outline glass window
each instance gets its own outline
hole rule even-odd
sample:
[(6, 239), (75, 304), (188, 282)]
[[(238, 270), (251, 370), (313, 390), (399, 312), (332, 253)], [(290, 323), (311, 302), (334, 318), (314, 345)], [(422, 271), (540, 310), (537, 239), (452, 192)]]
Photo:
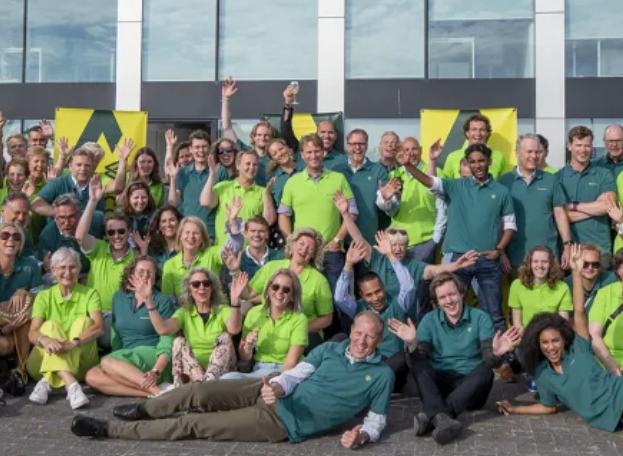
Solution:
[(590, 5), (584, 0), (566, 0), (566, 76), (571, 77), (608, 77), (623, 76), (623, 29), (620, 24), (623, 20), (623, 11), (619, 0), (591, 0)]
[(143, 81), (210, 81), (215, 79), (216, 1), (217, 0), (177, 0), (173, 9), (169, 0), (144, 0), (143, 43), (142, 53)]
[(0, 3), (0, 83), (13, 83), (22, 81), (23, 47), (23, 22), (24, 0), (3, 0)]
[(28, 0), (27, 35), (28, 50), (27, 55), (26, 82), (115, 82), (115, 70), (117, 26), (117, 0), (66, 0), (52, 3), (48, 0)]
[(409, 0), (347, 0), (346, 4), (345, 69), (346, 79), (424, 78), (425, 30), (425, 2)]
[(480, 0), (476, 2), (469, 0), (430, 0), (429, 21), (429, 78), (534, 78), (534, 9), (533, 0)]
[[(582, 125), (591, 129), (594, 136), (593, 147), (594, 145), (594, 153), (593, 157), (596, 158), (603, 156), (607, 153), (603, 139), (604, 132), (607, 127), (613, 124), (623, 125), (623, 118), (568, 118), (566, 121), (566, 132), (568, 133), (571, 128)], [(565, 144), (567, 143), (568, 139), (565, 134)]]
[(282, 80), (317, 79), (318, 4), (316, 0), (295, 1), (287, 0), (228, 0), (220, 2), (219, 47), (219, 79), (223, 80), (230, 76), (238, 80), (251, 80), (255, 79)]
[(345, 119), (345, 135), (353, 129), (358, 128), (365, 130), (368, 134), (369, 138), (367, 156), (371, 161), (377, 161), (380, 159), (379, 146), (382, 135), (386, 132), (391, 131), (396, 132), (402, 141), (405, 137), (411, 136), (419, 139), (420, 133), (420, 119), (414, 118), (410, 119), (400, 118), (395, 119)]

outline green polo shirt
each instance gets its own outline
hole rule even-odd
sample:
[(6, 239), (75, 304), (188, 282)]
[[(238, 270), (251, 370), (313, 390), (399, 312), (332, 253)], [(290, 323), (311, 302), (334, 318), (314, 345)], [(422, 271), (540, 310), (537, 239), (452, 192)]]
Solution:
[(4, 274), (0, 274), (0, 302), (8, 301), (18, 289), (22, 289), (28, 291), (41, 286), (43, 283), (39, 267), (36, 260), (31, 257), (18, 256), (15, 261), (13, 271), (9, 277), (5, 277)]
[(296, 163), (295, 167), (292, 173), (290, 174), (287, 173), (280, 168), (276, 168), (273, 174), (275, 181), (273, 187), (271, 191), (276, 208), (278, 208), (281, 202), (285, 185), (288, 180), (295, 174), (304, 170), (306, 166), (304, 162), (299, 159)]
[(231, 308), (226, 305), (219, 305), (215, 313), (211, 314), (209, 320), (205, 324), (202, 317), (198, 312), (196, 306), (189, 308), (184, 307), (180, 308), (174, 313), (173, 317), (178, 321), (180, 328), (189, 344), (195, 357), (203, 369), (206, 369), (217, 339), (223, 332), (227, 332), (226, 322), (230, 318), (231, 312)]
[(74, 321), (78, 318), (88, 316), (90, 313), (102, 310), (102, 305), (99, 294), (96, 290), (84, 286), (76, 283), (67, 301), (62, 296), (60, 290), (59, 285), (55, 285), (49, 289), (41, 291), (37, 296), (34, 302), (33, 307), (32, 318), (40, 318), (46, 321), (54, 321), (59, 324), (65, 333), (68, 334)]
[[(89, 200), (89, 192), (88, 183), (84, 190), (80, 192), (74, 182), (72, 175), (69, 173), (53, 179), (47, 182), (43, 188), (39, 191), (38, 196), (50, 204), (60, 195), (68, 194), (74, 194), (78, 199), (80, 203), (80, 210), (84, 211)], [(105, 202), (103, 197), (98, 203), (96, 209), (101, 212), (105, 212)]]
[[(436, 208), (436, 197), (429, 190), (413, 177), (402, 167), (390, 175), (396, 177), (402, 182), (402, 195), (399, 208), (392, 218), (391, 226), (395, 227), (399, 227), (406, 230), (409, 238), (409, 248), (432, 239), (437, 215)], [(427, 164), (422, 161), (417, 166), (419, 170), (426, 173)]]
[(540, 313), (547, 312), (555, 313), (556, 312), (567, 311), (569, 312), (573, 310), (572, 297), (571, 291), (565, 282), (560, 281), (555, 284), (554, 288), (550, 288), (547, 283), (539, 285), (535, 284), (532, 289), (527, 288), (519, 279), (515, 279), (511, 286), (508, 301), (509, 307), (518, 309), (522, 311), (522, 326), (527, 326), (534, 316)]
[[(447, 157), (443, 169), (443, 177), (457, 179), (461, 177), (460, 172), (460, 163), (463, 158), (465, 158), (465, 149), (461, 149), (450, 153)], [(503, 153), (496, 150), (492, 150), (492, 159), (489, 171), (494, 179), (498, 179), (506, 170), (507, 164)]]
[[(613, 272), (601, 271), (597, 277), (597, 279), (592, 289), (590, 290), (583, 289), (585, 313), (588, 315), (591, 309), (598, 291), (608, 285), (614, 283), (619, 283), (619, 279)], [(571, 274), (565, 278), (564, 281), (571, 291), (573, 288), (573, 278)], [(571, 316), (573, 316), (573, 312), (571, 312)]]
[(493, 339), (495, 334), (493, 324), (489, 315), (481, 310), (465, 306), (461, 318), (455, 327), (449, 324), (442, 309), (437, 309), (424, 316), (418, 328), (417, 335), (418, 342), (427, 342), (433, 346), (432, 366), (434, 370), (441, 371), (455, 372), (466, 375), (484, 361), (481, 349), (481, 342), (488, 339)]
[[(623, 302), (623, 292), (621, 282), (618, 281), (602, 288), (598, 291), (588, 317), (589, 322), (596, 322), (605, 325), (611, 315)], [(611, 324), (603, 339), (605, 344), (614, 360), (619, 366), (623, 366), (623, 339), (620, 331), (623, 331), (623, 318), (620, 314)]]
[(87, 258), (90, 260), (91, 266), (87, 281), (87, 286), (96, 289), (101, 297), (102, 307), (103, 311), (108, 311), (112, 310), (112, 303), (114, 294), (119, 288), (121, 278), (125, 269), (134, 259), (134, 252), (132, 248), (129, 248), (125, 256), (116, 260), (112, 257), (108, 243), (98, 239), (93, 249), (89, 252), (84, 252)]
[[(180, 193), (181, 202), (177, 207), (184, 216), (197, 216), (206, 223), (209, 235), (213, 240), (216, 232), (214, 227), (216, 211), (201, 206), (199, 202), (201, 193), (209, 176), (210, 171), (208, 167), (201, 171), (197, 171), (193, 164), (180, 169), (176, 181), (176, 188)], [(225, 168), (220, 166), (215, 181), (217, 183), (227, 179), (227, 172)]]
[(559, 170), (548, 165), (543, 171), (550, 174), (556, 174), (558, 171)]
[(623, 411), (623, 377), (616, 377), (609, 374), (601, 367), (597, 360), (589, 342), (576, 334), (574, 341), (569, 350), (565, 352), (562, 358), (562, 374), (557, 373), (544, 358), (536, 370), (535, 378), (542, 404), (551, 407), (561, 403), (579, 415), (590, 425), (596, 428), (612, 432), (617, 428)]
[(446, 196), (448, 224), (443, 249), (443, 253), (464, 253), (471, 250), (482, 251), (491, 251), (495, 249), (501, 237), (503, 229), (502, 217), (513, 214), (514, 210), (512, 199), (507, 188), (490, 178), (487, 182), (481, 185), (473, 178), (462, 178), (460, 179), (442, 179), (444, 192)]
[(597, 166), (609, 170), (612, 174), (616, 181), (623, 170), (623, 159), (615, 163), (607, 152), (606, 154), (594, 160), (593, 163)]
[[(329, 284), (325, 276), (313, 267), (308, 265), (299, 276), (299, 280), (302, 288), (302, 304), (305, 315), (310, 323), (321, 316), (332, 314), (334, 309), (333, 304), (333, 298)], [(290, 260), (284, 259), (269, 262), (259, 269), (253, 278), (249, 283), (249, 287), (258, 293), (263, 294), (270, 278), (278, 269), (288, 269), (290, 265)]]
[(348, 156), (345, 154), (334, 149), (331, 149), (327, 155), (323, 159), (323, 167), (324, 167), (330, 170), (337, 170), (334, 168), (341, 166), (348, 161)]
[(350, 339), (340, 343), (327, 342), (314, 349), (304, 361), (315, 367), (314, 373), (299, 384), (289, 396), (277, 399), (277, 414), (285, 428), (289, 441), (293, 443), (299, 442), (307, 438), (322, 435), (341, 426), (365, 409), (380, 415), (387, 415), (394, 383), (394, 375), (390, 368), (382, 361), (379, 353), (367, 360), (353, 362), (345, 355)]
[(388, 179), (387, 172), (383, 166), (367, 159), (363, 166), (354, 172), (349, 163), (348, 158), (333, 166), (333, 171), (341, 173), (345, 176), (355, 198), (357, 205), (358, 214), (356, 224), (367, 242), (373, 245), (375, 244), (375, 235), (379, 228), (379, 219), (381, 210), (376, 206), (377, 194), (379, 187), (379, 182), (386, 186)]
[[(255, 183), (260, 186), (265, 187), (272, 176), (269, 171), (269, 167), (271, 163), (270, 155), (267, 154), (261, 155), (258, 153), (259, 158), (258, 169), (257, 174), (255, 179)], [(236, 147), (238, 150), (255, 149), (253, 145), (248, 145), (238, 139), (236, 142)]]
[(246, 316), (244, 321), (242, 338), (245, 339), (250, 332), (258, 331), (258, 338), (255, 347), (254, 359), (256, 362), (284, 364), (291, 346), (307, 347), (308, 343), (308, 323), (304, 313), (287, 310), (274, 322), (270, 316), (268, 311), (263, 304), (252, 308)]
[(371, 311), (376, 313), (381, 317), (384, 322), (383, 339), (378, 349), (383, 358), (388, 358), (404, 349), (404, 344), (402, 340), (389, 331), (389, 319), (395, 319), (405, 323), (407, 322), (407, 315), (401, 308), (396, 299), (391, 299), (387, 305), (379, 312), (373, 309), (362, 299), (357, 301), (356, 314), (360, 313), (364, 311)]
[(555, 176), (537, 169), (529, 185), (519, 174), (516, 167), (514, 170), (500, 177), (498, 182), (507, 188), (512, 198), (517, 226), (517, 230), (506, 250), (508, 256), (512, 266), (516, 268), (520, 265), (529, 250), (536, 246), (547, 246), (553, 251), (555, 256), (559, 258), (558, 241), (558, 232), (553, 211), (555, 207), (562, 207), (568, 201), (562, 188)]
[(215, 246), (206, 248), (204, 251), (198, 253), (194, 261), (191, 265), (185, 265), (183, 261), (183, 252), (179, 253), (164, 263), (162, 282), (162, 293), (173, 295), (179, 299), (182, 293), (182, 282), (191, 269), (197, 267), (203, 267), (207, 269), (217, 277), (219, 277), (221, 267), (223, 263), (220, 255), (221, 249)]
[(294, 216), (294, 230), (304, 227), (312, 228), (320, 232), (325, 242), (331, 241), (337, 234), (342, 224), (342, 218), (333, 200), (336, 191), (341, 191), (347, 199), (352, 199), (354, 196), (350, 186), (343, 174), (324, 168), (321, 174), (315, 182), (305, 170), (291, 177), (285, 185), (281, 205), (290, 208)]
[[(569, 163), (556, 174), (569, 202), (594, 202), (603, 193), (616, 191), (614, 179), (612, 173), (591, 163), (582, 173), (575, 171)], [(575, 243), (596, 243), (605, 254), (612, 251), (612, 245), (610, 231), (610, 218), (606, 215), (597, 217), (591, 217), (576, 223), (570, 223), (572, 239)]]
[[(623, 173), (616, 178), (616, 188), (617, 198), (619, 202), (623, 202)], [(614, 242), (613, 253), (615, 253), (623, 247), (623, 241), (617, 232)]]
[(165, 198), (165, 187), (163, 181), (151, 181), (148, 185), (149, 190), (150, 194), (154, 200), (157, 209), (166, 203)]
[[(39, 215), (31, 211), (30, 216), (31, 219), (29, 224), (28, 229), (33, 239), (35, 246), (39, 241), (39, 236), (41, 232), (47, 223), (47, 218)], [(35, 200), (39, 193), (41, 189), (45, 186), (46, 182), (44, 178), (35, 185), (35, 190), (32, 196), (29, 198), (31, 203)], [(26, 183), (30, 182), (28, 179)]]
[(237, 179), (229, 181), (223, 181), (215, 185), (213, 189), (214, 193), (218, 196), (219, 203), (216, 208), (215, 227), (216, 245), (224, 245), (229, 237), (226, 233), (226, 223), (228, 219), (226, 213), (226, 206), (230, 206), (233, 198), (238, 197), (242, 197), (242, 207), (237, 217), (242, 219), (243, 223), (250, 218), (259, 215), (263, 215), (265, 188), (253, 183), (249, 188), (243, 188)]

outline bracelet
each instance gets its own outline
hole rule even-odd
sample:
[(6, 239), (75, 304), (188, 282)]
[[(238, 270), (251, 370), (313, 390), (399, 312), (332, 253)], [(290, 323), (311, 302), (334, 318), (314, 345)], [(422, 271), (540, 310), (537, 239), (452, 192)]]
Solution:
[(157, 308), (155, 307), (151, 307), (153, 308), (147, 308), (148, 312), (152, 312), (157, 311)]
[(156, 373), (158, 376), (161, 375), (160, 370), (159, 372), (157, 368), (154, 368), (150, 370), (150, 373)]
[(241, 308), (241, 305), (233, 306), (235, 305), (230, 305), (231, 308)]
[(230, 98), (228, 97), (222, 97), (221, 101), (229, 101)]
[(41, 341), (44, 337), (48, 337), (43, 334), (40, 334), (37, 338), (35, 344), (37, 346), (42, 348)]

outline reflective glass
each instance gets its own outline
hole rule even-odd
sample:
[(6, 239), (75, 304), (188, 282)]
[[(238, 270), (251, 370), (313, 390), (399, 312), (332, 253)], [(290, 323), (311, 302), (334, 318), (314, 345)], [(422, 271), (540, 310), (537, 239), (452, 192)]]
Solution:
[(12, 83), (21, 82), (22, 78), (23, 54), (23, 22), (24, 0), (2, 0), (0, 3), (0, 83)]

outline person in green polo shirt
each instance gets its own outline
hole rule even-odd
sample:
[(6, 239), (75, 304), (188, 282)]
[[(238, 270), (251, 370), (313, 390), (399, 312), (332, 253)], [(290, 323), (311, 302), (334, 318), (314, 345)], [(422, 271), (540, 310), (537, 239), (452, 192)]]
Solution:
[(617, 180), (623, 170), (623, 126), (616, 124), (611, 124), (605, 128), (604, 132), (603, 141), (606, 148), (606, 154), (594, 161), (594, 165), (607, 169), (612, 172), (614, 179)]
[(302, 297), (300, 281), (295, 273), (288, 269), (279, 269), (270, 278), (264, 292), (264, 304), (255, 307), (245, 316), (242, 337), (239, 349), (240, 361), (245, 362), (255, 361), (251, 373), (231, 372), (222, 376), (221, 380), (263, 377), (275, 372), (285, 372), (293, 368), (302, 358), (304, 350), (308, 342), (308, 324), (301, 303)]
[[(571, 234), (569, 222), (564, 207), (567, 202), (566, 196), (556, 176), (538, 169), (539, 161), (539, 140), (537, 136), (532, 134), (520, 135), (516, 143), (517, 165), (512, 171), (501, 176), (498, 181), (508, 189), (513, 201), (517, 226), (517, 231), (507, 248), (506, 252), (511, 268), (515, 269), (519, 267), (529, 250), (536, 246), (546, 246), (558, 257), (563, 268), (567, 269), (571, 242)], [(559, 234), (564, 248), (561, 256), (558, 247)]]
[[(45, 148), (36, 146), (28, 149), (26, 156), (28, 162), (29, 174), (25, 189), (31, 203), (35, 199), (40, 191), (45, 185), (47, 181), (48, 165), (50, 154)], [(35, 245), (38, 245), (40, 234), (47, 222), (46, 218), (35, 213), (31, 213), (31, 219), (29, 225), (29, 230)]]
[(414, 421), (416, 436), (422, 436), (432, 431), (433, 438), (437, 443), (446, 444), (457, 438), (461, 434), (463, 426), (456, 418), (465, 410), (476, 410), (482, 408), (486, 402), (493, 385), (494, 376), (492, 368), (500, 365), (505, 354), (512, 350), (520, 340), (520, 329), (513, 327), (504, 332), (495, 331), (491, 318), (483, 311), (464, 305), (465, 290), (460, 280), (451, 273), (444, 273), (433, 279), (430, 289), (432, 298), (438, 306), (436, 310), (426, 315), (416, 330), (411, 322), (406, 324), (398, 320), (390, 320), (390, 331), (406, 343), (410, 353), (412, 372), (417, 385), (424, 412), (417, 413)]
[(550, 174), (555, 174), (559, 171), (557, 169), (550, 166), (547, 162), (547, 157), (549, 153), (549, 142), (542, 134), (537, 134), (539, 142), (539, 147), (538, 152), (539, 162), (538, 169)]
[[(163, 268), (166, 261), (177, 255), (177, 231), (180, 223), (183, 217), (179, 211), (174, 207), (169, 205), (165, 205), (157, 210), (152, 217), (148, 229), (148, 237), (147, 235), (148, 244), (143, 246), (140, 253), (143, 255), (147, 254), (156, 260), (159, 268)], [(146, 252), (143, 247), (147, 247)]]
[(571, 225), (572, 240), (577, 243), (595, 243), (601, 248), (604, 257), (601, 264), (609, 270), (612, 248), (610, 222), (608, 215), (608, 200), (616, 202), (615, 183), (612, 173), (606, 169), (597, 166), (591, 163), (591, 157), (593, 150), (593, 132), (585, 126), (575, 126), (568, 133), (568, 147), (571, 153), (571, 161), (556, 174), (569, 202), (564, 206)]
[(102, 359), (101, 365), (88, 371), (85, 379), (89, 385), (104, 394), (116, 396), (149, 397), (161, 394), (166, 387), (163, 382), (172, 382), (171, 367), (173, 337), (166, 335), (161, 336), (156, 331), (150, 319), (150, 312), (157, 312), (167, 320), (175, 313), (174, 303), (170, 297), (162, 294), (154, 288), (158, 280), (159, 270), (155, 261), (151, 257), (139, 256), (130, 263), (124, 272), (120, 285), (120, 290), (116, 292), (113, 298), (112, 323), (113, 329), (112, 353)]
[[(157, 156), (153, 150), (147, 147), (143, 147), (136, 152), (130, 171), (128, 184), (140, 181), (147, 184), (149, 191), (155, 203), (155, 207), (158, 208), (165, 204), (167, 200), (164, 183), (160, 175), (160, 165)], [(123, 199), (117, 202), (119, 205), (123, 205)]]
[(505, 400), (498, 403), (498, 410), (504, 414), (531, 415), (547, 415), (556, 413), (559, 402), (574, 411), (590, 426), (613, 433), (620, 425), (623, 408), (623, 377), (612, 375), (605, 371), (599, 363), (591, 346), (591, 339), (584, 307), (581, 272), (583, 268), (582, 248), (574, 244), (570, 261), (573, 274), (574, 325), (555, 313), (543, 313), (534, 317), (524, 332), (520, 348), (522, 352), (523, 363), (527, 371), (535, 377), (539, 392), (539, 402), (528, 406), (514, 405)]

